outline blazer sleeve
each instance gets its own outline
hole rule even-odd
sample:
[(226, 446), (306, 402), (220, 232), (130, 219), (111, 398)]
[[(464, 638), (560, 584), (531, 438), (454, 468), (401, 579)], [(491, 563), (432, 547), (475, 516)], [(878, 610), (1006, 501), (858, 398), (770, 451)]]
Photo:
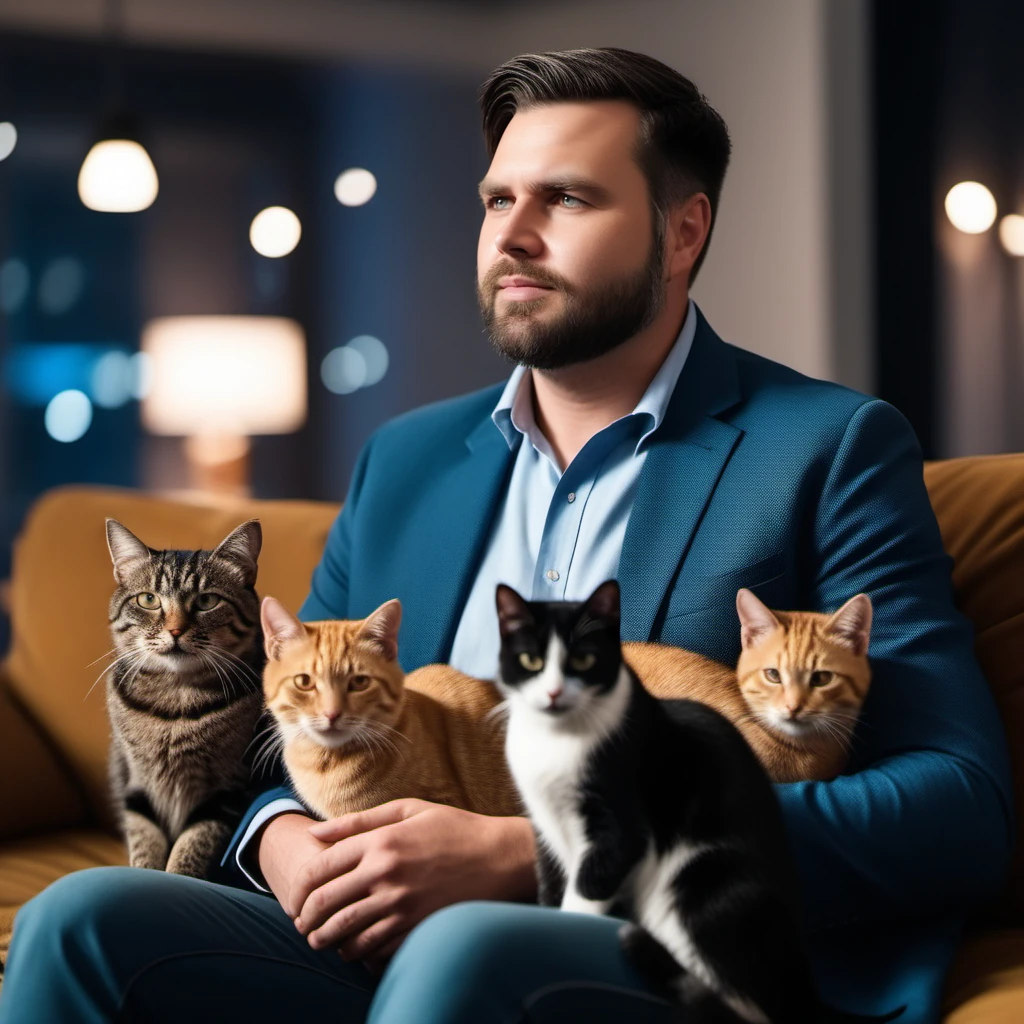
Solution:
[[(358, 498), (365, 481), (373, 438), (371, 437), (358, 457), (346, 500), (329, 533), (324, 552), (313, 574), (310, 591), (298, 612), (298, 617), (305, 622), (347, 617), (349, 564), (353, 523), (358, 506)], [(252, 823), (262, 814), (264, 823), (274, 815), (265, 816), (265, 809), (275, 804), (277, 813), (301, 810), (301, 803), (289, 785), (267, 789), (252, 802), (230, 841), (220, 864), (223, 882), (240, 888), (265, 890), (254, 875), (258, 875), (253, 852), (243, 848), (251, 845), (254, 835), (250, 835)]]
[(973, 626), (954, 609), (951, 570), (924, 483), (920, 450), (910, 425), (893, 407), (875, 400), (862, 404), (850, 420), (824, 486), (814, 524), (817, 608), (833, 610), (859, 591), (870, 594), (874, 607), (870, 647), (873, 680), (857, 731), (851, 773), (827, 782), (780, 783), (777, 788), (805, 897), (806, 924), (812, 929), (889, 917), (962, 911), (994, 895), (1004, 877), (1014, 836), (1009, 762), (1004, 733), (991, 692), (973, 654)]

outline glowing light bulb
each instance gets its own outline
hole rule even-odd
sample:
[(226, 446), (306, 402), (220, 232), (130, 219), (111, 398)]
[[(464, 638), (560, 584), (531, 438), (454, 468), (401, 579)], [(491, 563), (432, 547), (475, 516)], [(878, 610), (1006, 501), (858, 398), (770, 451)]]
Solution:
[(997, 210), (995, 199), (989, 189), (979, 182), (967, 181), (959, 183), (951, 188), (945, 198), (945, 211), (951, 223), (959, 230), (969, 234), (979, 234), (989, 229), (995, 221)]
[(339, 175), (335, 182), (334, 191), (337, 200), (343, 205), (353, 207), (362, 205), (368, 202), (376, 192), (377, 184), (375, 176), (368, 170), (361, 168), (351, 168)]
[(78, 177), (79, 196), (86, 207), (101, 212), (137, 212), (148, 208), (156, 198), (159, 186), (156, 170), (146, 150), (137, 142), (125, 139), (104, 139), (94, 145), (85, 158)]
[(295, 213), (286, 207), (274, 206), (262, 210), (253, 220), (250, 227), (250, 241), (254, 249), (261, 255), (271, 258), (278, 258), (289, 254), (295, 249), (301, 237), (301, 223)]
[(1019, 257), (1024, 255), (1024, 217), (1019, 214), (1008, 214), (1001, 219), (999, 227), (999, 235), (1001, 243), (1008, 254)]

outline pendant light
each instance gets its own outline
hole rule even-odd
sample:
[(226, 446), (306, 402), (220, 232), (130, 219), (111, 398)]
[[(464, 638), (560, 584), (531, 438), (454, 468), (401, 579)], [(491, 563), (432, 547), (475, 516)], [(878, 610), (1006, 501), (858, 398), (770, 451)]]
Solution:
[(106, 30), (108, 47), (108, 113), (101, 122), (96, 140), (84, 160), (78, 176), (78, 190), (81, 200), (86, 207), (101, 212), (136, 212), (148, 208), (156, 198), (159, 185), (156, 170), (141, 140), (137, 120), (123, 108), (121, 71), (123, 24), (121, 0), (107, 0)]

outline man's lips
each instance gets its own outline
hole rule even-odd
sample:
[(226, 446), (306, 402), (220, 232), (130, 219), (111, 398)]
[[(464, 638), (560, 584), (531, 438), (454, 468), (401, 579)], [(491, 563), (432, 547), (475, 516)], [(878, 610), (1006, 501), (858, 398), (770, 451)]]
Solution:
[(549, 286), (540, 283), (526, 277), (516, 276), (502, 277), (498, 283), (498, 289), (506, 299), (517, 301), (526, 301), (540, 297), (553, 289)]

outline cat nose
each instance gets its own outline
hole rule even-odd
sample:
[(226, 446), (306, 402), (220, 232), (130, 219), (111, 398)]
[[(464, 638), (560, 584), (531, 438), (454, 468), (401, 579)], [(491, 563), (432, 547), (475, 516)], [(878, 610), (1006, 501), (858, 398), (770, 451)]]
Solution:
[(547, 694), (552, 701), (555, 701), (562, 694), (562, 690), (560, 688), (552, 691), (547, 691)]
[(334, 711), (336, 712), (325, 713), (324, 717), (327, 719), (329, 725), (333, 726), (338, 719), (342, 716), (340, 711)]
[(182, 628), (170, 628), (169, 633), (175, 638), (179, 637), (186, 631)]

